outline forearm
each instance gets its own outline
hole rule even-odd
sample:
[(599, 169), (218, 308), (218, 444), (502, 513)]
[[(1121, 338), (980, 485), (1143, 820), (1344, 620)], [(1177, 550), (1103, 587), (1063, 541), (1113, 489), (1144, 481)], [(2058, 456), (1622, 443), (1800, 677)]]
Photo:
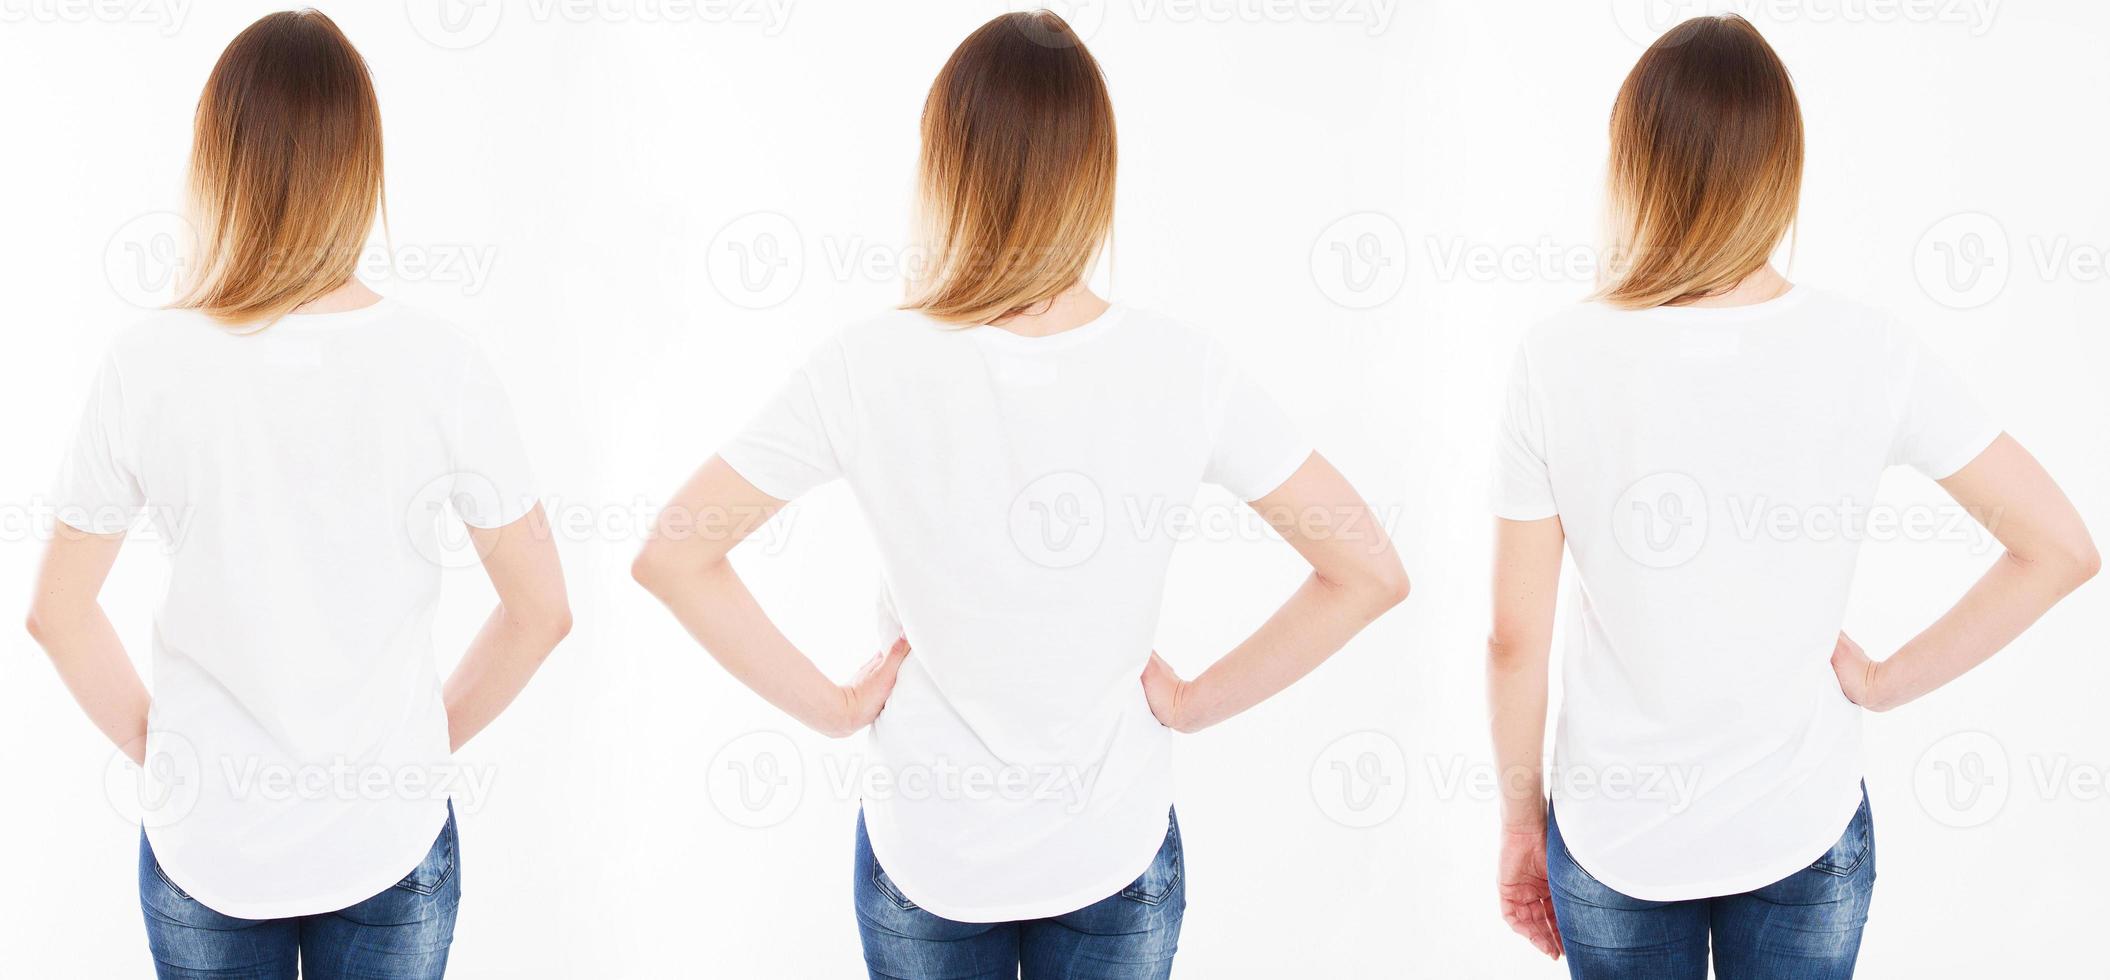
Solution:
[(1545, 722), (1548, 706), (1548, 669), (1544, 656), (1521, 656), (1497, 643), (1490, 643), (1488, 666), (1491, 727), (1501, 794), (1501, 816), (1505, 829), (1529, 831), (1544, 827), (1543, 751)]
[(1252, 635), (1184, 687), (1176, 713), (1179, 731), (1198, 731), (1233, 717), (1289, 687), (1338, 651), (1362, 629), (1397, 602), (1399, 597), (1378, 586), (1353, 587), (1332, 583), (1315, 573)]
[(31, 632), (50, 657), (65, 686), (95, 726), (137, 764), (143, 760), (151, 697), (126, 654), (117, 632), (99, 606), (91, 606), (83, 610), (55, 616), (43, 611), (31, 620)]
[(850, 734), (851, 708), (845, 690), (830, 679), (781, 633), (754, 598), (728, 560), (720, 559), (706, 566), (677, 572), (641, 566), (636, 577), (667, 606), (692, 637), (737, 680), (802, 724), (826, 735), (839, 736)]
[(456, 750), (488, 726), (515, 700), (569, 629), (563, 616), (528, 617), (515, 614), (502, 604), (489, 616), (443, 687), (451, 750)]
[(1880, 711), (1907, 704), (1951, 682), (2003, 649), (2053, 606), (2093, 574), (2093, 570), (2064, 563), (2027, 561), (2009, 553), (2004, 554), (1946, 614), (1888, 658), (1875, 666), (1869, 708)]

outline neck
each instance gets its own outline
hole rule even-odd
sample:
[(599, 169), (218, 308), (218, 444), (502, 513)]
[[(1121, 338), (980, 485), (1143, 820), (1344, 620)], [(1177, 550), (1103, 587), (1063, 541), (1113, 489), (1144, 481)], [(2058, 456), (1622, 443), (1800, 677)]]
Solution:
[(380, 301), (382, 297), (373, 291), (357, 278), (353, 277), (326, 293), (294, 309), (294, 314), (324, 314), (350, 311), (370, 306)]
[(1713, 307), (1733, 307), (1753, 305), (1779, 297), (1791, 289), (1793, 285), (1769, 264), (1749, 274), (1729, 290), (1676, 305), (1704, 308)]
[(1026, 311), (992, 321), (989, 326), (1030, 337), (1046, 336), (1065, 331), (1088, 323), (1105, 313), (1111, 304), (1093, 293), (1081, 280), (1049, 300)]

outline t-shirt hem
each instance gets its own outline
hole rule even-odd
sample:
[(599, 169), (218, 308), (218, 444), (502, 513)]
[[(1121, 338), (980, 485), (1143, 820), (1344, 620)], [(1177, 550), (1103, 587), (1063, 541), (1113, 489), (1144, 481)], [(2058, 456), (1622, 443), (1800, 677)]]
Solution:
[(1264, 472), (1266, 478), (1256, 481), (1257, 493), (1254, 486), (1243, 486), (1233, 489), (1233, 493), (1243, 501), (1249, 502), (1263, 498), (1281, 488), (1317, 451), (1309, 445), (1301, 445), (1293, 452), (1284, 454), (1283, 460)]
[[(1645, 883), (1591, 867), (1580, 855), (1574, 855), (1575, 860), (1591, 878), (1625, 896), (1646, 901), (1663, 902), (1687, 901), (1736, 895), (1756, 890), (1783, 880), (1809, 867), (1835, 846), (1852, 821), (1863, 800), (1864, 789), (1857, 779), (1842, 819), (1821, 841), (1787, 852), (1798, 857), (1773, 861), (1748, 872), (1695, 881), (1670, 883)], [(1563, 844), (1576, 851), (1564, 825)]]
[(780, 483), (772, 477), (764, 475), (765, 467), (756, 465), (751, 461), (742, 460), (740, 450), (725, 446), (718, 451), (717, 456), (738, 475), (763, 493), (777, 500), (788, 502), (794, 500), (809, 488)]
[(1166, 804), (1167, 824), (1153, 837), (1140, 860), (1123, 861), (1119, 866), (1123, 871), (1052, 897), (1001, 905), (969, 905), (927, 900), (928, 891), (914, 877), (913, 871), (905, 880), (898, 865), (890, 862), (885, 852), (894, 848), (887, 840), (892, 828), (882, 831), (887, 820), (871, 821), (872, 810), (867, 809), (867, 832), (875, 855), (891, 881), (922, 910), (952, 921), (974, 923), (1025, 921), (1059, 916), (1090, 906), (1113, 896), (1134, 882), (1149, 870), (1170, 831), (1169, 816), (1171, 804)]
[(463, 523), (480, 530), (495, 530), (509, 526), (526, 517), (540, 502), (538, 498), (526, 497), (517, 502), (514, 507), (500, 510), (494, 519), (486, 523), (463, 516)]
[(1541, 520), (1559, 515), (1557, 508), (1550, 505), (1516, 505), (1498, 502), (1490, 508), (1494, 516), (1501, 519), (1521, 522)]
[(1997, 440), (2004, 430), (1996, 425), (1987, 430), (1981, 430), (1969, 440), (1958, 444), (1968, 448), (1968, 453), (1961, 449), (1942, 458), (1939, 464), (1929, 468), (1927, 474), (1930, 479), (1942, 480), (1954, 475), (1985, 452)]
[(163, 848), (154, 841), (156, 830), (150, 827), (145, 831), (154, 851), (153, 859), (172, 882), (193, 900), (222, 915), (249, 920), (279, 919), (340, 911), (378, 895), (400, 882), (424, 861), (446, 824), (450, 811), (442, 800), (428, 833), (420, 834), (421, 843), (405, 862), (389, 861), (375, 863), (378, 868), (397, 868), (392, 872), (359, 879), (349, 885), (303, 898), (261, 902), (252, 902), (234, 898), (209, 886), (195, 886), (196, 877), (180, 867), (180, 860), (173, 867), (163, 856)]
[[(74, 530), (85, 533), (99, 535), (107, 535), (130, 532), (134, 522), (130, 520), (119, 522), (109, 522), (107, 527), (103, 521), (73, 519), (71, 515), (84, 511), (92, 511), (96, 508), (62, 507), (54, 507), (54, 520)], [(134, 511), (138, 508), (125, 508)]]

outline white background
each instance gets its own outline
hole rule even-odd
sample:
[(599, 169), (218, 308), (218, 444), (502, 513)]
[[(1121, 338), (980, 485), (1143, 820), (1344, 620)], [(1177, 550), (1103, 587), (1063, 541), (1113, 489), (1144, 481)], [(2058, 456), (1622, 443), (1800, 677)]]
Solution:
[[(450, 315), (484, 339), (513, 392), (554, 514), (591, 523), (560, 542), (580, 625), (513, 709), (464, 753), (498, 780), (488, 798), (463, 803), (465, 893), (453, 976), (834, 978), (862, 975), (849, 899), (853, 800), (830, 779), (860, 748), (800, 732), (724, 675), (625, 574), (640, 522), (827, 331), (896, 302), (918, 111), (929, 80), (955, 43), (1003, 2), (553, 6), (546, 0), (449, 8), (470, 18), (450, 34), (433, 3), (384, 1), (328, 8), (373, 65), (386, 119), (394, 271), (370, 277), (378, 290)], [(1484, 463), (1501, 373), (1523, 327), (1586, 293), (1598, 211), (1604, 124), (1614, 90), (1649, 36), (1687, 10), (1676, 3), (1272, 2), (1116, 0), (1078, 16), (1109, 78), (1121, 128), (1121, 202), (1107, 284), (1113, 298), (1203, 323), (1224, 338), (1392, 523), (1415, 594), (1308, 681), (1243, 717), (1181, 742), (1179, 802), (1190, 874), (1179, 977), (1555, 977), (1494, 913), (1492, 796), (1452, 778), (1488, 769), (1480, 674), (1489, 542)], [(2110, 86), (2110, 9), (2088, 2), (1743, 4), (1796, 74), (1808, 127), (1808, 175), (1790, 277), (1893, 310), (1920, 327), (2102, 530), (2110, 533), (2105, 253), (2110, 241), (2100, 97)], [(2, 354), (0, 358), (0, 596), (25, 607), (39, 545), (31, 526), (98, 355), (161, 279), (153, 213), (176, 207), (195, 96), (220, 49), (263, 5), (146, 2), (137, 19), (59, 0), (0, 0)], [(2100, 976), (2104, 896), (2110, 609), (2097, 582), (1964, 682), (1870, 724), (1866, 755), (1882, 861), (1863, 977)], [(137, 836), (104, 786), (111, 754), (22, 633), (1, 637), (0, 974), (29, 977), (144, 977), (149, 967), (132, 881)], [(876, 564), (854, 503), (839, 484), (806, 500), (740, 563), (767, 608), (824, 667), (840, 675), (868, 656)], [(1180, 548), (1158, 646), (1191, 675), (1258, 623), (1302, 573), (1278, 541), (1221, 534)], [(1880, 656), (1929, 621), (1992, 559), (1979, 540), (1870, 544), (1847, 626)], [(138, 657), (163, 569), (152, 543), (134, 543), (104, 598)], [(491, 600), (476, 570), (449, 573), (440, 656), (451, 663)], [(1932, 484), (1898, 472), (1886, 501), (1937, 501)], [(738, 782), (757, 763), (779, 762), (776, 784)]]

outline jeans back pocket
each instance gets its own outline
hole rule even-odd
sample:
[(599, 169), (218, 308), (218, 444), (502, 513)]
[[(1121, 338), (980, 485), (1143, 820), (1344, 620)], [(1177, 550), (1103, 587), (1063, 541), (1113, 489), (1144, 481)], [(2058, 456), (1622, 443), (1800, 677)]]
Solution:
[(444, 886), (455, 870), (457, 857), (457, 829), (450, 801), (448, 818), (436, 840), (424, 859), (393, 887), (425, 896), (435, 895)]
[(1811, 870), (1842, 877), (1853, 876), (1872, 849), (1872, 817), (1865, 790), (1862, 801), (1842, 835), (1829, 850), (1810, 866)]
[(1153, 862), (1138, 879), (1120, 893), (1123, 898), (1151, 905), (1158, 905), (1165, 901), (1179, 885), (1183, 876), (1183, 851), (1175, 812), (1168, 814), (1168, 831)]

